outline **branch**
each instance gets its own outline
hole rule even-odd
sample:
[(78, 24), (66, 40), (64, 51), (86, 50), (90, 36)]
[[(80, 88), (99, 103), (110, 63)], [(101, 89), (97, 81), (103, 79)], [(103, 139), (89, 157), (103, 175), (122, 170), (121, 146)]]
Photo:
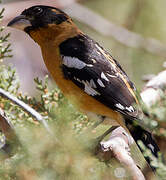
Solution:
[[(133, 180), (145, 180), (144, 176), (141, 171), (137, 166), (134, 161), (131, 157), (130, 154), (130, 150), (129, 146), (133, 144), (134, 140), (133, 139), (122, 127), (119, 127), (112, 131), (112, 132), (108, 141), (102, 142), (100, 143), (103, 151), (111, 151), (114, 155), (117, 160), (126, 168), (127, 168), (129, 172), (132, 177)], [(125, 174), (124, 175), (125, 177)]]
[(13, 102), (13, 103), (18, 105), (19, 106), (32, 116), (42, 123), (46, 129), (51, 135), (52, 133), (47, 123), (44, 118), (45, 117), (43, 117), (36, 111), (28, 105), (26, 104), (22, 101), (10, 94), (6, 91), (1, 88), (0, 89), (0, 96), (1, 96)]

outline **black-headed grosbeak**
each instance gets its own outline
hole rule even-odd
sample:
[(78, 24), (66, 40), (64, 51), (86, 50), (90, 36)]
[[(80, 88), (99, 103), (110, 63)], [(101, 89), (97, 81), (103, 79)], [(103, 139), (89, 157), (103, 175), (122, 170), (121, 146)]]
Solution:
[(13, 19), (8, 25), (15, 28), (20, 29), (28, 33), (33, 40), (38, 43), (41, 48), (44, 61), (49, 71), (55, 80), (57, 84), (67, 98), (68, 98), (82, 111), (87, 113), (92, 112), (115, 120), (123, 126), (122, 120), (122, 116), (127, 124), (130, 132), (135, 140), (142, 140), (146, 146), (150, 149), (152, 153), (156, 156), (159, 149), (152, 137), (151, 133), (147, 131), (138, 125), (136, 126), (132, 125), (132, 121), (138, 118), (138, 110), (133, 107), (133, 103), (139, 103), (135, 95), (135, 88), (133, 84), (129, 79), (127, 75), (116, 60), (96, 42), (79, 30), (70, 17), (62, 11), (56, 8), (47, 6), (34, 6), (24, 10), (21, 15)]

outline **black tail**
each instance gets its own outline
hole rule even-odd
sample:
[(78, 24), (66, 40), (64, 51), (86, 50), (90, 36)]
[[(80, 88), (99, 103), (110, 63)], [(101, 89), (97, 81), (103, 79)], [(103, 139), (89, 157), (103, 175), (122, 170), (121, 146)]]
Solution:
[[(131, 134), (138, 146), (142, 153), (142, 150), (138, 143), (136, 142), (139, 140), (141, 140), (144, 144), (152, 153), (157, 159), (158, 157), (158, 152), (160, 152), (160, 150), (158, 146), (153, 138), (151, 133), (142, 128), (141, 126), (137, 125), (133, 125), (131, 121), (132, 120), (125, 119), (126, 121), (126, 125)], [(151, 161), (149, 157), (145, 157), (146, 160), (154, 172), (156, 170), (155, 167), (150, 164), (150, 160)]]

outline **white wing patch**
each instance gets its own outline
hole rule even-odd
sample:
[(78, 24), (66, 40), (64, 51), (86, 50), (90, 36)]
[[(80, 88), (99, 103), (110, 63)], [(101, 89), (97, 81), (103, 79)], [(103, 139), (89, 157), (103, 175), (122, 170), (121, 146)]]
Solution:
[(91, 64), (87, 64), (88, 67), (93, 67), (93, 65)]
[(74, 77), (75, 80), (79, 82), (84, 84), (84, 90), (87, 94), (92, 96), (99, 95), (101, 94), (94, 89), (97, 88), (97, 87), (93, 79), (89, 80), (91, 81), (89, 83), (86, 79), (86, 81), (78, 79), (79, 78)]
[(102, 87), (106, 87), (105, 86), (101, 80), (99, 79), (97, 79), (98, 84)]
[(91, 64), (87, 64), (75, 57), (66, 56), (62, 56), (62, 63), (66, 66), (70, 68), (81, 69), (85, 67), (85, 66), (92, 67), (94, 66)]
[(82, 83), (85, 85), (84, 90), (87, 94), (92, 96), (99, 95), (101, 94), (94, 89), (96, 86), (92, 78), (89, 83), (86, 79), (86, 81), (82, 80)]
[(115, 104), (116, 107), (122, 110), (126, 110), (130, 112), (134, 112), (135, 111), (133, 107), (132, 106), (128, 107), (124, 107), (122, 104), (118, 103), (119, 104)]
[(91, 79), (90, 82), (90, 86), (94, 88), (98, 88), (97, 87), (93, 79)]
[(122, 110), (126, 109), (125, 108), (124, 106), (119, 103), (114, 105), (116, 106), (116, 107)]
[(108, 79), (102, 71), (101, 76), (101, 78), (107, 80), (105, 81), (110, 81)]
[(68, 56), (62, 56), (63, 63), (62, 61), (62, 63), (68, 67), (71, 68), (81, 69), (85, 67), (87, 64), (83, 62), (77, 58)]
[(154, 153), (154, 146), (152, 144), (148, 144), (148, 146)]
[(106, 73), (109, 77), (116, 78), (116, 76), (114, 75), (108, 74), (110, 73)]
[(95, 59), (91, 59), (92, 62), (95, 63), (96, 63), (96, 60)]
[(127, 110), (130, 112), (134, 112), (135, 111), (133, 107), (131, 105), (130, 107), (126, 107), (126, 111)]

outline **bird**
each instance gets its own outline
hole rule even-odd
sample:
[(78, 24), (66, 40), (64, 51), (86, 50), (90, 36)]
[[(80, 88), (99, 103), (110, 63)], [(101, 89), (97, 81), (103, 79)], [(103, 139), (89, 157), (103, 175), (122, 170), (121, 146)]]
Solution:
[[(130, 80), (128, 76), (119, 63), (113, 58), (111, 54), (107, 51), (93, 39), (81, 31), (69, 16), (61, 10), (55, 7), (40, 5), (36, 5), (24, 10), (21, 14), (11, 20), (8, 24), (9, 27), (15, 28), (23, 31), (26, 33), (40, 46), (43, 58), (47, 68), (58, 86), (61, 90), (65, 97), (67, 97), (70, 101), (75, 106), (82, 112), (88, 115), (90, 113), (98, 115), (102, 118), (114, 119), (119, 124), (128, 128), (128, 129), (141, 151), (141, 148), (137, 142), (138, 140), (142, 140), (145, 145), (152, 153), (156, 157), (158, 157), (159, 148), (150, 132), (140, 125), (142, 121), (139, 115), (140, 111), (135, 104), (139, 106), (139, 102), (136, 96), (136, 89), (134, 85)], [(150, 163), (150, 159), (146, 156), (145, 158), (153, 170), (155, 169)]]

